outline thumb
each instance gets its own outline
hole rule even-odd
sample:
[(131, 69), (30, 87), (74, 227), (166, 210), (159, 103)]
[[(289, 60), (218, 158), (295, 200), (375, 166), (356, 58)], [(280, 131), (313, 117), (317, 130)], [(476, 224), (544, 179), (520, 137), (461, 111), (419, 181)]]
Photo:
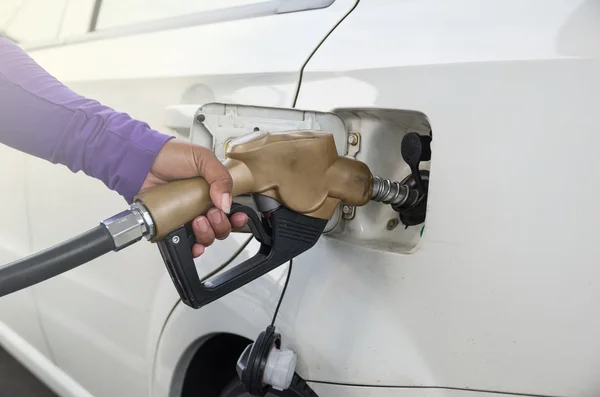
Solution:
[(227, 214), (229, 214), (231, 208), (232, 198), (231, 196), (233, 183), (230, 173), (227, 169), (217, 158), (211, 151), (207, 150), (202, 153), (200, 160), (196, 163), (199, 165), (199, 174), (210, 184), (210, 197), (215, 206)]

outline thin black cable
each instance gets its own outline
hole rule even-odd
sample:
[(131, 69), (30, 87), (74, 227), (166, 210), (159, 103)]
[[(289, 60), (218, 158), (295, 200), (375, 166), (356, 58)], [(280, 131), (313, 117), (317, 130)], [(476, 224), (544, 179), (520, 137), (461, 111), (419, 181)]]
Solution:
[(357, 0), (350, 10), (339, 20), (314, 49), (302, 66), (300, 72), (299, 80), (296, 89), (293, 102), (292, 107), (295, 108), (297, 104), (299, 98), (301, 86), (302, 86), (305, 69), (308, 64), (323, 44), (329, 37), (337, 28), (356, 8), (359, 4), (361, 0)]
[(288, 274), (282, 291), (272, 319), (271, 326), (274, 326), (281, 304), (285, 295), (288, 284), (291, 276), (293, 261), (293, 259), (290, 259), (290, 262), (288, 270)]
[(534, 397), (558, 397), (560, 396), (541, 394), (528, 394), (516, 392), (501, 391), (482, 389), (478, 389), (444, 386), (424, 386), (420, 385), (416, 386), (382, 385), (380, 384), (374, 385), (338, 382), (334, 382), (317, 380), (307, 380), (304, 382), (310, 383), (340, 386), (345, 386), (359, 388), (374, 388), (405, 389), (419, 389), (442, 390), (455, 390), (468, 392), (496, 394), (513, 396)]
[(95, 0), (89, 26), (88, 27), (88, 32), (92, 32), (96, 31), (99, 14), (101, 8), (102, 2), (102, 0)]

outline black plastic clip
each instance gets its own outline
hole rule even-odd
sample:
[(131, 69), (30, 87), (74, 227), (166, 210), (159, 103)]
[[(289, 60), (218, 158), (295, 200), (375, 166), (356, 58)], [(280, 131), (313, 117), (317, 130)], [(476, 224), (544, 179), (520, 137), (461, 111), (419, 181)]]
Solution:
[(203, 282), (199, 278), (192, 255), (191, 248), (195, 241), (193, 233), (189, 225), (183, 226), (170, 233), (162, 240), (157, 243), (165, 265), (183, 302), (190, 307), (197, 309), (239, 288), (285, 263), (314, 246), (325, 229), (328, 220), (310, 217), (290, 210), (282, 206), (269, 213), (269, 217), (258, 216), (252, 208), (234, 202), (230, 215), (240, 212), (246, 213), (249, 218), (248, 224), (254, 237), (261, 243), (258, 253), (250, 259)]
[(424, 135), (414, 132), (409, 132), (403, 138), (401, 144), (401, 154), (404, 160), (411, 169), (411, 174), (399, 184), (406, 185), (412, 189), (417, 189), (419, 195), (416, 201), (407, 207), (393, 207), (399, 214), (401, 222), (407, 227), (417, 225), (423, 223), (426, 217), (426, 212), (429, 182), (428, 183), (429, 171), (419, 169), (420, 162), (431, 161), (431, 145), (432, 139), (431, 135)]

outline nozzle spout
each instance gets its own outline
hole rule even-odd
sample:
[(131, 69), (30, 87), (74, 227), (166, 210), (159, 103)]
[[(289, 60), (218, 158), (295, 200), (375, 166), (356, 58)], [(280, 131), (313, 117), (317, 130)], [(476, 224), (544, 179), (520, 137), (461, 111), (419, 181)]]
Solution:
[(373, 188), (371, 201), (379, 202), (392, 205), (393, 208), (406, 208), (415, 205), (419, 199), (419, 193), (417, 189), (414, 189), (406, 185), (402, 185), (398, 182), (377, 176), (373, 176)]

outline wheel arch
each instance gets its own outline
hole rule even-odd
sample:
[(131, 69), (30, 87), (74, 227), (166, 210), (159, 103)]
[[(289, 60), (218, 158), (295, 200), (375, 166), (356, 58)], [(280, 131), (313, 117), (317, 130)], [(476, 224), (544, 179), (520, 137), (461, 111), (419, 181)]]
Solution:
[(222, 391), (236, 374), (234, 365), (246, 346), (253, 341), (233, 333), (224, 332), (215, 334), (202, 338), (191, 346), (186, 357), (182, 357), (181, 370), (176, 372), (179, 376), (178, 385), (176, 392), (180, 397), (218, 397)]
[(246, 301), (245, 309), (227, 304), (226, 298), (206, 306), (199, 310), (194, 310), (179, 302), (165, 324), (156, 348), (151, 379), (151, 396), (187, 397), (200, 395), (211, 397), (209, 390), (194, 394), (199, 387), (215, 381), (215, 372), (220, 370), (228, 376), (235, 374), (235, 363), (244, 349), (262, 329), (268, 319), (259, 313), (267, 313)]

